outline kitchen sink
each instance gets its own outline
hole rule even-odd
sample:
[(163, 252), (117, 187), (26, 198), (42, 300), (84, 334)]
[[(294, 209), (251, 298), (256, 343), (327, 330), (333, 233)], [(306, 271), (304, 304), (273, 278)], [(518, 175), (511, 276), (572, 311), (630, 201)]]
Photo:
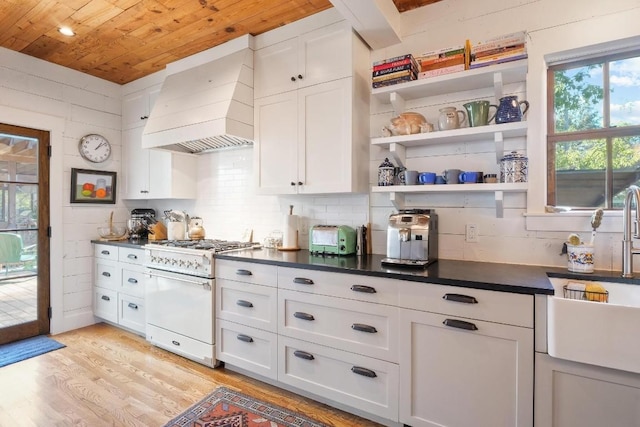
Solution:
[(555, 295), (547, 297), (548, 320), (547, 324), (548, 340), (548, 353), (553, 357), (632, 372), (640, 373), (640, 286), (636, 285), (610, 282), (598, 282), (609, 292), (608, 303), (565, 298), (563, 288), (566, 284), (585, 283), (590, 282), (567, 279), (552, 278), (551, 281), (555, 289)]

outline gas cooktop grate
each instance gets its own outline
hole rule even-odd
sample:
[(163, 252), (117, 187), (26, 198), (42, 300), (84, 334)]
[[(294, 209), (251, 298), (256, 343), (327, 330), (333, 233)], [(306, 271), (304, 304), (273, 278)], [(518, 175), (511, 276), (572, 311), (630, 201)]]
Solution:
[(225, 252), (234, 250), (255, 248), (259, 246), (258, 244), (250, 242), (229, 241), (213, 239), (206, 239), (202, 240), (162, 240), (150, 242), (148, 244), (177, 248), (204, 250), (209, 250), (215, 252)]

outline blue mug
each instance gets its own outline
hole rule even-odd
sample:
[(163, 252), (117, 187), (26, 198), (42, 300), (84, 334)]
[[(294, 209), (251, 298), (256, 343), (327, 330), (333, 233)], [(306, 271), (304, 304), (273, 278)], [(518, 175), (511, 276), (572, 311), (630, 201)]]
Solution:
[(482, 178), (483, 174), (482, 172), (470, 171), (465, 171), (460, 174), (460, 182), (465, 183), (477, 183), (482, 182)]
[(432, 172), (420, 172), (418, 176), (418, 182), (423, 185), (428, 184), (435, 184), (436, 180), (436, 174)]

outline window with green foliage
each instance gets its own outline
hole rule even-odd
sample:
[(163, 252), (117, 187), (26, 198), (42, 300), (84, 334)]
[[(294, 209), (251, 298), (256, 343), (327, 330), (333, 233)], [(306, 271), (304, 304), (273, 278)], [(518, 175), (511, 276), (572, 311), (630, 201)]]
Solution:
[(548, 125), (547, 134), (548, 178), (547, 201), (548, 205), (589, 209), (600, 207), (608, 209), (622, 209), (624, 192), (629, 185), (640, 184), (640, 50), (576, 62), (550, 66), (548, 70)]

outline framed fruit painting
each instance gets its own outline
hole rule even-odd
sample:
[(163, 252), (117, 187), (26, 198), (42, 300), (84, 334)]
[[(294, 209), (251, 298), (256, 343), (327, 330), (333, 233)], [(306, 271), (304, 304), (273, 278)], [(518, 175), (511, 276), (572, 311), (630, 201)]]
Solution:
[(71, 203), (91, 203), (116, 204), (116, 172), (80, 169), (71, 168)]

